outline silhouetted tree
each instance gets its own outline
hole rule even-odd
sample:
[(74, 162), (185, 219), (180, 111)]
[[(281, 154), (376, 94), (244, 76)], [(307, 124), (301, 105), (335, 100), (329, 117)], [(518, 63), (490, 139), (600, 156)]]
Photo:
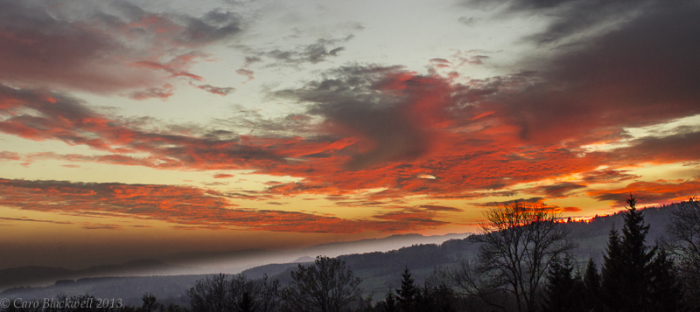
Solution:
[(624, 303), (621, 299), (623, 295), (623, 288), (625, 285), (625, 278), (624, 265), (620, 238), (617, 231), (613, 228), (610, 232), (603, 264), (601, 271), (601, 299), (607, 308), (615, 311), (619, 311), (624, 307)]
[(198, 280), (193, 287), (186, 291), (192, 311), (197, 312), (218, 312), (231, 311), (234, 307), (228, 294), (227, 279), (225, 274), (219, 274), (204, 278), (203, 280)]
[(261, 280), (251, 280), (240, 274), (232, 277), (230, 280), (223, 274), (218, 274), (198, 281), (186, 293), (189, 299), (192, 310), (196, 312), (225, 311), (236, 311), (244, 307), (252, 311), (265, 312), (272, 311), (279, 299), (277, 292), (279, 281), (277, 280), (269, 281), (266, 275)]
[(427, 282), (423, 289), (422, 289), (418, 304), (418, 311), (448, 312), (453, 312), (455, 309), (456, 296), (453, 290), (446, 284), (442, 283), (435, 285), (428, 285)]
[(384, 312), (398, 312), (398, 309), (396, 300), (396, 296), (390, 288), (389, 292), (386, 293), (385, 298), (385, 303)]
[(622, 237), (617, 236), (617, 232), (613, 230), (610, 234), (607, 253), (603, 267), (602, 286), (603, 302), (610, 311), (678, 311), (680, 307), (680, 296), (682, 292), (676, 280), (672, 262), (664, 251), (657, 253), (658, 247), (649, 247), (644, 244), (650, 226), (644, 223), (644, 217), (642, 212), (637, 210), (635, 197), (631, 195), (628, 200), (628, 210), (624, 215), (624, 225), (622, 229)]
[(662, 248), (658, 252), (651, 266), (651, 279), (652, 287), (650, 296), (652, 306), (650, 310), (660, 312), (681, 311), (683, 307), (683, 290), (682, 286), (678, 280), (674, 268), (674, 263), (672, 259), (668, 258), (666, 250)]
[(255, 312), (257, 308), (257, 305), (250, 293), (246, 290), (243, 294), (239, 303), (237, 312)]
[[(459, 280), (458, 285), (465, 290), (479, 296), (490, 304), (505, 310), (503, 303), (487, 299), (503, 289), (513, 295), (517, 311), (532, 312), (536, 310), (539, 289), (545, 274), (553, 262), (561, 255), (574, 247), (566, 240), (568, 232), (562, 224), (555, 222), (555, 216), (543, 207), (525, 207), (519, 201), (509, 206), (491, 209), (485, 216), (489, 222), (482, 226), (484, 234), (472, 236), (472, 240), (481, 244), (474, 266), (465, 261), (461, 267), (462, 272), (455, 272)], [(463, 270), (474, 270), (469, 272)]]
[(651, 276), (651, 264), (656, 252), (656, 248), (648, 248), (645, 244), (645, 240), (649, 230), (649, 226), (644, 223), (643, 213), (635, 208), (636, 200), (631, 194), (628, 201), (629, 208), (624, 217), (625, 224), (622, 230), (622, 249), (626, 282), (623, 289), (623, 297), (625, 300), (626, 309), (633, 311), (642, 311), (649, 308), (647, 300), (650, 296)]
[(338, 312), (356, 300), (361, 299), (359, 286), (361, 279), (354, 276), (353, 272), (347, 268), (344, 261), (320, 256), (315, 259), (315, 265), (305, 266), (299, 265), (298, 269), (291, 272), (292, 282), (282, 290), (282, 297), (286, 309), (293, 311), (301, 311)]
[(683, 283), (689, 306), (692, 310), (700, 311), (700, 203), (692, 197), (689, 201), (681, 203), (677, 209), (672, 214), (671, 221), (668, 230), (674, 240), (674, 247), (678, 256), (678, 260), (680, 277)]
[(411, 312), (415, 311), (416, 307), (416, 300), (419, 293), (419, 289), (415, 286), (414, 281), (407, 266), (402, 275), (401, 288), (397, 290), (398, 298), (398, 305), (401, 311), (407, 312)]
[(142, 305), (140, 310), (146, 312), (150, 312), (159, 311), (163, 309), (164, 307), (163, 305), (157, 302), (157, 299), (155, 295), (148, 293), (147, 293), (142, 296)]
[(280, 296), (279, 295), (279, 289), (280, 283), (278, 279), (270, 280), (266, 273), (258, 282), (260, 286), (259, 289), (258, 312), (270, 312), (275, 310), (279, 305)]
[(567, 311), (571, 312), (584, 311), (585, 292), (583, 282), (579, 274), (574, 274), (574, 269), (573, 262), (568, 256), (562, 260), (553, 262), (547, 275), (547, 282), (544, 287), (544, 297), (543, 312), (554, 312)]
[(586, 311), (598, 311), (600, 304), (600, 299), (601, 277), (597, 270), (596, 265), (592, 258), (589, 259), (583, 278), (584, 289), (585, 293), (585, 299), (583, 305)]

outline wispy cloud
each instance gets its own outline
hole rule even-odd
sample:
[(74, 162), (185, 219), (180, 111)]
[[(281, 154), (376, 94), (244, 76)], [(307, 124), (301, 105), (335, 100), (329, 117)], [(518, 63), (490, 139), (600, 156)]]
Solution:
[[(173, 91), (163, 87), (171, 77), (184, 77), (196, 80), (204, 80), (200, 76), (188, 72), (187, 68), (199, 58), (207, 57), (198, 50), (212, 43), (229, 39), (241, 32), (241, 16), (231, 12), (218, 10), (211, 11), (200, 17), (150, 12), (127, 2), (66, 1), (57, 5), (47, 6), (31, 1), (9, 2), (0, 3), (0, 81), (18, 86), (39, 86), (65, 90), (79, 90), (102, 94), (126, 93), (133, 98), (141, 99), (151, 97), (167, 98)], [(162, 75), (161, 71), (167, 72), (169, 76)]]
[[(100, 218), (119, 217), (164, 221), (178, 226), (214, 229), (240, 229), (291, 232), (340, 233), (355, 233), (367, 231), (398, 232), (428, 228), (446, 223), (432, 219), (436, 214), (430, 212), (416, 212), (404, 215), (394, 214), (378, 215), (375, 219), (355, 220), (298, 212), (239, 208), (228, 200), (233, 195), (197, 188), (160, 185), (134, 185), (114, 183), (76, 183), (57, 181), (0, 180), (0, 190), (3, 194), (0, 203), (4, 206), (21, 209), (55, 213), (74, 216), (87, 216)], [(86, 223), (81, 226), (86, 229), (102, 229), (115, 230), (122, 229), (122, 225), (95, 223)], [(71, 223), (37, 220), (4, 218), (2, 220), (44, 222), (67, 224)], [(388, 219), (395, 220), (395, 222), (384, 221)]]

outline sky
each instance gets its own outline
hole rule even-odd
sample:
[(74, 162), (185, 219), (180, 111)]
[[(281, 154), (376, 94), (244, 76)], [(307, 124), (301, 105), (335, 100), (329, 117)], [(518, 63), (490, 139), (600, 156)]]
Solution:
[(408, 233), (436, 235), (477, 231), (485, 211), (517, 201), (543, 207), (563, 218), (584, 218), (612, 213), (625, 207), (624, 199), (632, 192), (642, 207), (664, 204), (699, 195), (700, 175), (700, 1), (511, 0), (361, 1), (263, 0), (175, 1), (22, 1), (0, 0), (0, 247), (4, 250), (0, 268), (28, 265), (49, 265), (75, 268), (185, 252), (257, 249), (288, 250), (322, 243), (383, 237)]

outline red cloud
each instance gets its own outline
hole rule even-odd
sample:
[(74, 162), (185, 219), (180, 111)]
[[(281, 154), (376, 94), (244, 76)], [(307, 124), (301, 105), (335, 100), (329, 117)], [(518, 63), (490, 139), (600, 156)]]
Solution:
[(215, 173), (214, 178), (230, 178), (235, 176), (231, 174), (230, 174), (216, 174)]
[(0, 152), (0, 160), (20, 160), (20, 158), (19, 154), (12, 152), (2, 151), (4, 152)]

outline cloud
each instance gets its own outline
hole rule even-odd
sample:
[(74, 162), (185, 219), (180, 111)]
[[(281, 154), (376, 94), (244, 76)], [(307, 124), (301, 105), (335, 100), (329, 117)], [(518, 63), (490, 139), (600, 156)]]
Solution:
[[(255, 141), (237, 137), (222, 139), (217, 139), (219, 133), (213, 132), (199, 137), (171, 131), (153, 132), (142, 130), (130, 121), (109, 118), (95, 112), (76, 99), (62, 94), (23, 89), (19, 90), (0, 85), (0, 116), (6, 117), (0, 121), (0, 132), (38, 141), (49, 140), (59, 140), (71, 145), (83, 145), (112, 154), (95, 156), (75, 155), (57, 155), (49, 153), (33, 156), (37, 158), (61, 158), (74, 161), (92, 161), (128, 165), (137, 165), (161, 168), (177, 168), (190, 167), (195, 168), (208, 163), (220, 168), (241, 168), (259, 161), (267, 163), (284, 162), (283, 156), (273, 154), (257, 145)], [(129, 155), (135, 153), (149, 153), (149, 157), (136, 157)], [(194, 129), (184, 129), (186, 133)]]
[(150, 88), (143, 90), (139, 91), (135, 91), (129, 94), (129, 98), (136, 100), (143, 100), (151, 98), (159, 98), (165, 100), (174, 94), (173, 91), (173, 86), (169, 84), (165, 84), (160, 88)]
[(19, 160), (21, 159), (18, 153), (5, 151), (1, 151), (3, 152), (0, 152), (0, 160)]
[(215, 173), (214, 178), (230, 178), (235, 176), (231, 174), (230, 174), (216, 174)]
[[(43, 87), (52, 89), (85, 91), (102, 94), (114, 94), (146, 88), (141, 97), (163, 96), (167, 93), (153, 92), (171, 77), (186, 77), (198, 80), (204, 79), (185, 70), (203, 55), (198, 51), (202, 47), (231, 38), (241, 32), (241, 17), (233, 13), (216, 10), (197, 18), (183, 15), (149, 12), (128, 2), (66, 1), (51, 6), (39, 1), (5, 1), (0, 4), (0, 83), (22, 86)], [(172, 76), (164, 77), (159, 71), (167, 71)]]
[(582, 211), (582, 209), (578, 207), (565, 207), (560, 211), (565, 212), (578, 212)]
[(329, 50), (328, 46), (332, 46), (338, 43), (347, 42), (354, 37), (351, 35), (342, 39), (318, 39), (315, 43), (306, 45), (299, 47), (294, 50), (284, 50), (276, 49), (265, 53), (265, 55), (278, 61), (285, 63), (297, 65), (303, 63), (310, 63), (314, 64), (324, 61), (329, 57), (334, 57), (338, 55), (338, 53), (345, 49), (344, 47), (336, 47)]
[(589, 191), (588, 195), (593, 197), (601, 201), (613, 201), (616, 206), (626, 206), (626, 200), (630, 194), (634, 195), (639, 205), (651, 205), (686, 200), (688, 197), (696, 195), (700, 189), (700, 181), (696, 180), (688, 180), (686, 181), (678, 181), (675, 183), (671, 181), (645, 182), (636, 182), (629, 184), (623, 188), (608, 190), (597, 190)]
[(435, 205), (422, 205), (418, 207), (421, 208), (431, 211), (441, 211), (458, 212), (462, 212), (463, 210), (461, 209), (452, 207)]
[(549, 198), (558, 198), (567, 197), (571, 191), (583, 188), (587, 186), (576, 183), (568, 182), (562, 182), (555, 184), (547, 185), (536, 187), (527, 191), (537, 194), (541, 194)]
[[(145, 166), (162, 169), (213, 170), (248, 169), (260, 174), (298, 177), (300, 182), (278, 184), (265, 189), (268, 195), (320, 194), (325, 196), (349, 194), (359, 190), (380, 189), (367, 194), (363, 201), (398, 200), (405, 196), (424, 195), (435, 198), (479, 198), (494, 195), (514, 195), (505, 188), (519, 184), (576, 174), (585, 176), (579, 185), (632, 178), (621, 173), (608, 176), (595, 170), (603, 165), (624, 165), (631, 162), (693, 160), (696, 132), (689, 130), (660, 137), (631, 140), (629, 149), (589, 152), (580, 145), (629, 139), (625, 127), (652, 124), (695, 113), (697, 109), (674, 95), (659, 91), (658, 101), (632, 103), (599, 84), (597, 73), (588, 73), (593, 79), (576, 77), (577, 62), (561, 65), (564, 59), (586, 60), (600, 57), (597, 48), (617, 54), (612, 47), (620, 44), (604, 38), (620, 36), (613, 32), (591, 41), (598, 44), (580, 46), (560, 52), (551, 62), (543, 62), (541, 72), (529, 71), (461, 83), (435, 73), (422, 75), (397, 66), (353, 65), (322, 72), (317, 78), (300, 87), (272, 91), (272, 95), (297, 101), (305, 111), (270, 119), (255, 111), (242, 109), (230, 118), (216, 120), (209, 128), (189, 126), (149, 126), (148, 121), (108, 117), (89, 108), (84, 102), (62, 93), (0, 86), (0, 132), (33, 140), (59, 140), (71, 145), (85, 145), (101, 153), (90, 155), (41, 153), (27, 158)], [(652, 89), (637, 80), (623, 80), (617, 89), (628, 95), (640, 83), (641, 93)], [(434, 58), (434, 64), (454, 64), (459, 58)], [(567, 196), (565, 188), (561, 191), (541, 189), (543, 195)], [(679, 153), (663, 152), (662, 145), (670, 151), (683, 146)], [(624, 67), (647, 65), (632, 62)], [(689, 90), (686, 97), (692, 100), (694, 91)]]
[(461, 16), (458, 20), (461, 24), (468, 26), (473, 26), (476, 22), (478, 19), (474, 17)]
[(696, 132), (681, 133), (660, 137), (643, 137), (629, 142), (631, 146), (622, 148), (615, 149), (611, 158), (615, 159), (624, 164), (626, 162), (631, 163), (642, 162), (669, 163), (698, 160), (700, 153), (700, 131)]
[(432, 227), (436, 227), (447, 224), (449, 222), (440, 221), (435, 219), (439, 214), (435, 210), (423, 208), (407, 208), (400, 211), (397, 211), (373, 215), (374, 218), (382, 220), (389, 220), (395, 222), (409, 222), (421, 225), (428, 228)]
[(215, 94), (223, 96), (225, 96), (235, 91), (235, 88), (229, 87), (215, 87), (208, 84), (204, 84), (206, 85), (196, 85), (196, 87), (202, 90)]
[[(646, 7), (628, 21), (583, 38), (557, 49), (554, 55), (546, 59), (525, 58), (521, 66), (534, 70), (525, 75), (517, 74), (475, 81), (465, 89), (465, 95), (474, 105), (470, 108), (482, 113), (495, 112), (491, 117), (519, 128), (520, 138), (531, 144), (551, 144), (561, 142), (579, 143), (618, 140), (625, 135), (624, 128), (657, 124), (700, 113), (700, 107), (695, 105), (700, 97), (700, 92), (692, 82), (700, 80), (700, 61), (695, 57), (700, 51), (700, 45), (693, 40), (700, 28), (695, 21), (700, 14), (700, 9), (695, 5), (685, 2), (675, 2), (672, 4)], [(601, 1), (568, 1), (577, 4), (589, 3), (604, 6)], [(525, 1), (522, 5), (537, 3)]]
[[(248, 67), (254, 63), (260, 62), (270, 58), (272, 62), (265, 66), (299, 66), (306, 63), (315, 64), (326, 61), (328, 58), (337, 57), (346, 48), (341, 45), (353, 39), (354, 35), (350, 34), (342, 38), (321, 38), (312, 43), (299, 45), (292, 48), (285, 47), (263, 48), (253, 48), (245, 46), (239, 46), (252, 55), (245, 56), (244, 67)], [(242, 68), (237, 71), (238, 74), (250, 77), (249, 70)]]
[[(471, 7), (477, 7), (488, 10), (497, 9), (499, 18), (508, 18), (512, 15), (537, 15), (548, 19), (550, 23), (543, 31), (532, 36), (527, 39), (541, 44), (561, 42), (573, 36), (583, 34), (594, 29), (626, 22), (641, 10), (647, 9), (655, 4), (669, 4), (663, 1), (651, 1), (647, 0), (639, 1), (561, 0), (544, 1), (534, 0), (500, 0), (492, 1), (482, 0), (467, 0), (462, 2)], [(460, 17), (460, 22), (464, 23)]]
[[(214, 229), (239, 229), (290, 232), (315, 233), (357, 233), (366, 231), (396, 232), (421, 229), (446, 223), (430, 219), (433, 214), (427, 213), (417, 214), (412, 217), (407, 216), (380, 216), (375, 220), (352, 220), (297, 212), (236, 208), (229, 199), (231, 195), (204, 189), (177, 186), (109, 183), (75, 183), (63, 181), (37, 181), (0, 179), (1, 205), (17, 209), (59, 213), (65, 215), (98, 217), (96, 218), (125, 217), (143, 220), (155, 220), (167, 222), (182, 227), (195, 227)], [(83, 224), (84, 229), (122, 229), (118, 224)], [(385, 219), (397, 220), (392, 223)]]
[(592, 171), (585, 173), (583, 180), (584, 181), (589, 184), (600, 183), (611, 183), (620, 182), (632, 179), (640, 178), (641, 176), (629, 174), (628, 175), (627, 170), (617, 170), (609, 169), (607, 170), (600, 170)]
[(515, 204), (516, 202), (519, 203), (528, 205), (531, 204), (539, 204), (543, 203), (544, 198), (542, 197), (532, 197), (528, 198), (521, 198), (512, 200), (504, 201), (496, 201), (483, 203), (475, 204), (476, 206), (487, 207), (492, 207), (509, 206)]
[(236, 70), (236, 73), (240, 75), (249, 78), (245, 81), (247, 82), (253, 80), (254, 80), (254, 71), (241, 68), (241, 69)]
[(72, 222), (68, 221), (61, 221), (47, 220), (43, 220), (27, 218), (16, 218), (0, 217), (0, 220), (11, 221), (32, 222), (48, 223), (66, 225), (73, 224)]
[(450, 102), (450, 86), (442, 79), (417, 75), (394, 67), (344, 67), (334, 71), (334, 76), (318, 81), (312, 82), (302, 89), (277, 91), (276, 95), (295, 99), (300, 102), (313, 104), (308, 114), (320, 116), (325, 119), (324, 127), (337, 135), (346, 136), (359, 136), (363, 140), (356, 153), (346, 165), (349, 170), (360, 170), (387, 162), (416, 160), (428, 154), (439, 139), (436, 132), (429, 129), (441, 121), (443, 110)]
[(119, 225), (113, 224), (103, 224), (87, 223), (82, 226), (83, 229), (92, 230), (120, 230), (123, 228)]

